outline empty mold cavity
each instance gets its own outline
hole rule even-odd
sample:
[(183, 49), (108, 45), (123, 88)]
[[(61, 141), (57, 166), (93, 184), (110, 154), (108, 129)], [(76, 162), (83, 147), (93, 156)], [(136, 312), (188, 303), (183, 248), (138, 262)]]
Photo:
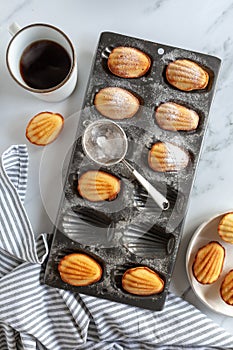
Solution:
[(133, 223), (128, 226), (125, 230), (123, 236), (123, 244), (129, 251), (137, 256), (148, 258), (160, 258), (172, 254), (175, 246), (175, 238), (173, 234), (167, 232), (158, 225), (152, 225), (148, 222), (142, 222), (138, 223)]
[(110, 217), (99, 211), (95, 210), (91, 208), (83, 207), (73, 207), (72, 209), (68, 209), (64, 215), (62, 221), (62, 230), (66, 236), (84, 245), (97, 246), (107, 246), (111, 245), (114, 235), (115, 224)]

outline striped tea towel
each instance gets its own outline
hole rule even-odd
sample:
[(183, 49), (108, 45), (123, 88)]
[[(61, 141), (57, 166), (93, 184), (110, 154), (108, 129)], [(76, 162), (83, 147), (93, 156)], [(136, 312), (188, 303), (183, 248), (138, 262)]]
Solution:
[(0, 350), (95, 350), (120, 350), (185, 349), (197, 349), (206, 350), (211, 348), (220, 349), (233, 349), (233, 336), (215, 324), (197, 309), (182, 299), (169, 293), (164, 310), (159, 312), (154, 312), (89, 296), (76, 294), (70, 292), (49, 287), (43, 284), (44, 269), (42, 265), (48, 253), (47, 238), (46, 233), (35, 237), (23, 205), (26, 190), (28, 159), (26, 145), (17, 145), (9, 148), (2, 156), (0, 166), (0, 314)]

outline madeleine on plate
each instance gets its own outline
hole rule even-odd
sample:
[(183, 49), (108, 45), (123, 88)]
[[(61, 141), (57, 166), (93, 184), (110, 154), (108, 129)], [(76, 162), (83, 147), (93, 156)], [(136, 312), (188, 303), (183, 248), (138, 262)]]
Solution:
[(211, 284), (215, 282), (219, 277), (222, 271), (224, 261), (225, 257), (225, 249), (219, 243), (215, 241), (211, 241), (206, 245), (200, 248), (197, 253), (192, 267), (194, 276), (197, 280), (199, 282), (203, 284)]
[(233, 305), (233, 270), (230, 270), (226, 275), (221, 285), (220, 289), (220, 293), (223, 300), (229, 305)]
[(226, 214), (222, 217), (222, 218), (218, 226), (218, 232), (220, 237), (225, 241), (229, 243), (233, 244), (233, 212)]

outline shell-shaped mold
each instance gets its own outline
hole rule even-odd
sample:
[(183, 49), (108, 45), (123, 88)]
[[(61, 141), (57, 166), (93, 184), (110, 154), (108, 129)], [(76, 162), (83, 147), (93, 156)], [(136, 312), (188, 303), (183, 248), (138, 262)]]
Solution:
[(57, 138), (63, 127), (64, 122), (64, 118), (60, 114), (56, 113), (48, 112), (42, 112), (33, 117), (29, 122), (26, 129), (26, 136), (28, 140), (32, 143), (40, 146), (44, 146), (52, 142)]
[(168, 64), (166, 71), (166, 77), (169, 83), (180, 90), (185, 91), (190, 91), (194, 90), (205, 89), (208, 84), (209, 80), (209, 74), (201, 67), (196, 63), (190, 60), (184, 59), (179, 59)]
[(193, 265), (193, 273), (198, 282), (205, 284), (211, 284), (215, 282), (219, 277), (222, 270), (225, 256), (225, 249), (217, 242), (213, 241), (202, 247), (198, 251), (195, 258)]
[(225, 276), (220, 288), (220, 293), (223, 300), (229, 305), (233, 305), (233, 270), (230, 270)]
[(107, 87), (100, 90), (95, 96), (94, 100), (94, 104), (96, 108), (102, 115), (106, 117), (114, 120), (118, 120), (127, 119), (133, 117), (137, 112), (140, 106), (140, 102), (138, 98), (129, 91), (125, 89), (117, 87)]
[(115, 199), (120, 191), (121, 183), (119, 179), (113, 175), (110, 174), (103, 171), (97, 170), (89, 170), (80, 176), (78, 182), (78, 186), (77, 188), (80, 195), (84, 198), (90, 201), (94, 202), (98, 202), (106, 200), (110, 201)]
[(162, 278), (156, 272), (145, 266), (139, 266), (134, 268), (128, 269), (124, 274), (122, 278), (122, 288), (131, 294), (144, 296), (149, 295), (157, 294), (163, 291), (164, 287), (164, 282)]
[(60, 274), (62, 280), (67, 283), (74, 286), (85, 286), (90, 285), (97, 282), (101, 279), (102, 275), (102, 269), (98, 262), (88, 255), (83, 253), (74, 253), (67, 255), (61, 259), (58, 266), (58, 270)]
[[(161, 210), (155, 202), (148, 193), (142, 186), (139, 185), (135, 187), (134, 194), (134, 207), (135, 207), (139, 209), (144, 210), (149, 214), (153, 214), (157, 212), (161, 212)], [(169, 186), (166, 187), (167, 191), (165, 195), (170, 204), (170, 208), (174, 207), (177, 201), (178, 193), (178, 191)], [(182, 204), (181, 202), (178, 209), (181, 210)], [(160, 190), (158, 186), (157, 188), (162, 194), (162, 189)]]
[(151, 60), (149, 56), (140, 50), (132, 47), (124, 47), (120, 46), (122, 47), (117, 47), (112, 50), (108, 58), (108, 62), (107, 62), (109, 70), (115, 75), (119, 77), (126, 78), (138, 78), (146, 74), (149, 69), (151, 65)]
[(98, 245), (107, 246), (111, 245), (114, 236), (114, 232), (115, 224), (108, 216), (96, 210), (90, 208), (80, 207), (75, 207), (67, 211), (63, 217), (62, 224), (62, 229), (65, 235), (71, 239), (81, 244), (86, 245)]
[(180, 147), (174, 144), (167, 142), (156, 142), (152, 147), (148, 155), (148, 162), (150, 167), (155, 171), (162, 172), (179, 171), (187, 167), (190, 159), (189, 153)]
[(155, 118), (160, 128), (171, 131), (191, 131), (196, 129), (198, 125), (199, 119), (199, 115), (195, 111), (173, 102), (162, 103), (155, 111)]
[(220, 237), (225, 241), (229, 243), (233, 244), (233, 212), (226, 214), (222, 217), (222, 218), (218, 226), (218, 232)]
[(173, 235), (164, 231), (162, 228), (156, 225), (151, 225), (148, 221), (147, 223), (143, 222), (144, 223), (131, 224), (125, 229), (123, 237), (123, 245), (132, 253), (136, 255), (149, 258), (162, 257), (166, 256), (172, 253), (174, 249), (175, 243), (175, 239)]

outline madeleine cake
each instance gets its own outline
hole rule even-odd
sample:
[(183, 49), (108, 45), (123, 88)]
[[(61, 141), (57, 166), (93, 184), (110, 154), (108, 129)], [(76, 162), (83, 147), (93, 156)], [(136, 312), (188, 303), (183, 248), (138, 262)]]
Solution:
[(111, 201), (115, 199), (120, 191), (121, 187), (121, 183), (118, 178), (110, 174), (103, 171), (94, 170), (90, 170), (81, 175), (78, 181), (78, 191), (81, 196), (82, 197), (90, 201), (97, 202), (107, 200)]
[(220, 288), (220, 293), (222, 298), (227, 304), (232, 305), (233, 305), (233, 270), (230, 270), (225, 276)]
[(173, 86), (183, 91), (190, 91), (194, 90), (205, 89), (208, 84), (209, 80), (209, 75), (201, 66), (194, 62), (190, 60), (186, 59), (179, 59), (170, 63), (169, 63), (166, 69), (166, 77), (168, 82)]
[(102, 275), (102, 269), (99, 263), (91, 257), (85, 254), (81, 253), (73, 253), (68, 255), (67, 255), (61, 259), (58, 266), (58, 270), (60, 274), (62, 280), (67, 283), (74, 286), (85, 286), (90, 285), (97, 282), (101, 279)]
[(218, 226), (218, 232), (220, 237), (225, 241), (229, 243), (233, 244), (233, 212), (226, 214), (222, 217), (222, 218)]
[(192, 267), (194, 276), (197, 280), (199, 282), (203, 284), (212, 284), (218, 279), (220, 275), (222, 270), (225, 257), (225, 250), (218, 242), (212, 241), (206, 245), (200, 248), (197, 253), (195, 257), (194, 262)]
[(156, 142), (152, 147), (148, 155), (148, 162), (150, 167), (155, 171), (161, 172), (178, 171), (183, 169), (187, 167), (190, 158), (188, 152), (182, 149), (178, 146), (171, 143), (165, 142)]
[(162, 278), (154, 271), (147, 267), (143, 267), (139, 266), (141, 267), (137, 267), (129, 269), (125, 272), (122, 278), (122, 285), (123, 289), (132, 294), (139, 295), (150, 295), (159, 293), (163, 291), (164, 287), (164, 282)]
[(32, 118), (29, 122), (26, 129), (26, 136), (28, 140), (32, 143), (40, 146), (44, 146), (52, 142), (57, 138), (61, 131), (64, 123), (64, 119), (61, 114), (49, 112), (41, 112)]
[(110, 54), (107, 62), (109, 70), (115, 75), (119, 77), (126, 78), (139, 78), (147, 73), (151, 65), (151, 60), (149, 56), (140, 50), (136, 48), (130, 47), (124, 47), (120, 46), (113, 49)]
[(155, 118), (159, 127), (166, 130), (175, 131), (191, 131), (196, 129), (198, 125), (199, 121), (199, 115), (193, 110), (187, 108), (179, 104), (171, 102), (167, 102), (162, 104), (155, 110)]
[(102, 89), (95, 95), (94, 104), (97, 110), (104, 116), (111, 119), (119, 120), (133, 117), (137, 112), (139, 108), (140, 104), (139, 99), (129, 91), (125, 89), (117, 87), (107, 87)]

